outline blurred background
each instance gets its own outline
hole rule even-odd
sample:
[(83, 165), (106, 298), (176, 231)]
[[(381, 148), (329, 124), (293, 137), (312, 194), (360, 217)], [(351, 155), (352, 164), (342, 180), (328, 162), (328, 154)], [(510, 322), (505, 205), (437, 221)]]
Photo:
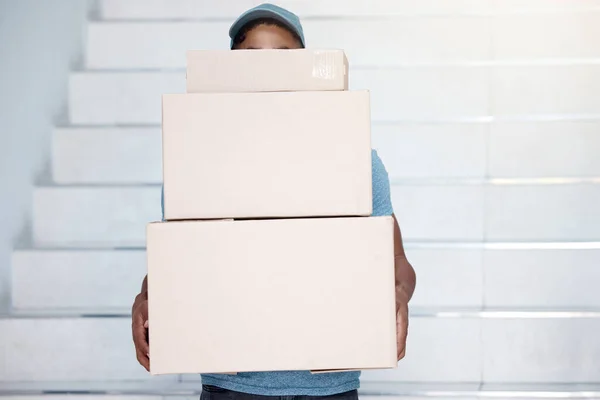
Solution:
[[(408, 257), (417, 271), (418, 284), (411, 310), (412, 315), (407, 356), (397, 370), (363, 373), (362, 395), (400, 398), (600, 398), (600, 0), (281, 0), (277, 2), (302, 16), (309, 48), (344, 48), (350, 60), (350, 88), (372, 90), (373, 143), (391, 174), (393, 205), (405, 238)], [(185, 50), (228, 48), (227, 28), (238, 14), (260, 2), (252, 0), (0, 0), (0, 311), (0, 397), (13, 400), (70, 398), (108, 400), (185, 400), (196, 398), (201, 385), (197, 376), (150, 377), (136, 362), (130, 331), (129, 310), (145, 273), (145, 224), (160, 217), (161, 148), (161, 93), (185, 91)]]

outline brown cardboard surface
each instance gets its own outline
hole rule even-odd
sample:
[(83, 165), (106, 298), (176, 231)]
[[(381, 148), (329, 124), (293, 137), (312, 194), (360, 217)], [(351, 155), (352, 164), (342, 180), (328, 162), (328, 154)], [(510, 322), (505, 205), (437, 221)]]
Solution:
[(391, 368), (396, 366), (396, 350), (393, 227), (393, 217), (359, 217), (234, 221), (190, 221), (153, 223), (148, 226), (147, 239), (151, 374), (204, 373), (285, 370), (333, 370)]
[(187, 62), (186, 77), (188, 93), (211, 92), (266, 92), (289, 91), (315, 91), (348, 90), (348, 62), (343, 50), (327, 50), (295, 49), (293, 50), (194, 50), (187, 52)]
[(368, 216), (372, 210), (370, 120), (370, 100), (368, 91), (339, 91), (333, 92), (231, 93), (227, 94), (172, 94), (163, 96), (163, 169), (165, 220), (240, 218), (337, 216)]

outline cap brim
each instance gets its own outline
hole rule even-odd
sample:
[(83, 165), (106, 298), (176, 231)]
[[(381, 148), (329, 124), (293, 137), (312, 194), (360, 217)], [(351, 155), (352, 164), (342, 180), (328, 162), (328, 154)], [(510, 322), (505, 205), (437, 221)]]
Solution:
[[(271, 10), (266, 10), (260, 9), (258, 10), (251, 10), (246, 13), (242, 15), (234, 22), (229, 31), (229, 35), (231, 39), (231, 43), (233, 46), (233, 41), (235, 37), (244, 26), (253, 21), (259, 19), (266, 18), (270, 18), (275, 20), (285, 25), (289, 29), (297, 35), (300, 39), (302, 41), (302, 36), (300, 32), (298, 32), (296, 27), (283, 15), (275, 11)], [(304, 43), (301, 44), (304, 46)]]

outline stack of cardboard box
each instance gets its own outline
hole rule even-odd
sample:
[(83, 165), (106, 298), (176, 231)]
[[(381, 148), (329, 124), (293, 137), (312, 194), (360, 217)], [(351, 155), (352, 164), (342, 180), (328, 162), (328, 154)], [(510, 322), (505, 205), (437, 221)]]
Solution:
[(371, 217), (372, 201), (369, 92), (348, 90), (348, 65), (342, 50), (253, 50), (249, 51), (194, 51), (188, 53), (187, 94), (163, 95), (163, 141), (164, 221), (150, 224), (147, 231), (151, 373), (155, 374), (178, 373), (231, 373), (245, 371), (300, 370), (323, 371), (396, 367), (393, 231), (392, 217)]

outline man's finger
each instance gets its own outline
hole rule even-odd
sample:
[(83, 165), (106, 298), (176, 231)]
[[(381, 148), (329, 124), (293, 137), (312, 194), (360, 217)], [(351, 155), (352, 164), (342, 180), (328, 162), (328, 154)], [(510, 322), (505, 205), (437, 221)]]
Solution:
[(146, 321), (148, 320), (148, 302), (147, 300), (140, 304), (140, 310), (142, 318)]
[(405, 354), (407, 335), (408, 334), (407, 330), (408, 321), (405, 316), (400, 309), (397, 314), (397, 358), (399, 362), (403, 358)]
[(401, 359), (404, 357), (406, 349), (406, 337), (402, 338), (398, 338), (398, 351), (397, 355), (399, 361)]
[(149, 354), (149, 345), (147, 335), (147, 330), (141, 320), (136, 320), (133, 325), (133, 336), (134, 342), (138, 351), (142, 352), (144, 354)]
[(146, 355), (149, 354), (149, 344), (147, 340), (145, 329), (141, 332), (138, 332), (135, 334), (134, 341), (139, 351)]
[(150, 362), (149, 357), (144, 354), (143, 354), (138, 351), (137, 354), (136, 352), (138, 362), (149, 372), (150, 370)]
[(397, 337), (397, 352), (398, 360), (400, 359), (401, 355), (405, 350), (406, 344), (406, 339), (403, 334), (399, 333)]
[(402, 360), (405, 357), (406, 353), (406, 347), (404, 347), (400, 353), (398, 355), (398, 361)]

